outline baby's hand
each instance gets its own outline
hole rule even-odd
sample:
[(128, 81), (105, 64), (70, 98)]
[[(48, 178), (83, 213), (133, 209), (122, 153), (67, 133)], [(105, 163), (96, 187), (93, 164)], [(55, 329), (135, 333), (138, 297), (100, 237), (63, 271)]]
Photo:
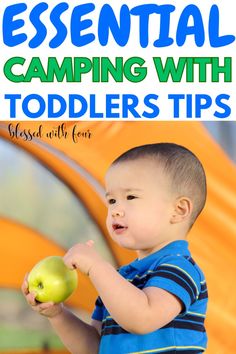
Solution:
[(26, 300), (33, 310), (44, 316), (52, 318), (53, 317), (54, 317), (62, 312), (62, 304), (55, 304), (52, 302), (42, 303), (38, 302), (35, 298), (35, 293), (30, 293), (28, 289), (28, 284), (27, 277), (28, 279), (28, 274), (26, 274), (26, 275), (23, 282), (21, 287), (23, 295), (25, 296)]
[(89, 275), (89, 273), (91, 269), (95, 264), (95, 263), (102, 262), (103, 260), (93, 247), (94, 243), (92, 239), (84, 244), (79, 243), (70, 248), (63, 258), (65, 264), (68, 268), (73, 269), (78, 269), (83, 273), (87, 275)]

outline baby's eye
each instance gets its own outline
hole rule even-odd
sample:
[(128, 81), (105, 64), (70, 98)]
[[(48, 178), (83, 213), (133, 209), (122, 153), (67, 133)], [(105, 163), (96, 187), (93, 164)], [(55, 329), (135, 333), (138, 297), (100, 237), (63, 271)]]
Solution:
[(109, 199), (108, 200), (108, 204), (115, 204), (116, 202), (117, 201), (113, 198)]
[(127, 195), (127, 200), (132, 200), (138, 198), (136, 196), (132, 195)]

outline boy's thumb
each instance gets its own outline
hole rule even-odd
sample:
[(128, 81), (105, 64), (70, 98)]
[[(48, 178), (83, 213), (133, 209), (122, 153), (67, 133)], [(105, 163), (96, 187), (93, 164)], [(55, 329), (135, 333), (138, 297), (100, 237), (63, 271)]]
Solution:
[(94, 241), (92, 240), (90, 240), (86, 242), (86, 245), (90, 246), (88, 247), (93, 247), (94, 245)]

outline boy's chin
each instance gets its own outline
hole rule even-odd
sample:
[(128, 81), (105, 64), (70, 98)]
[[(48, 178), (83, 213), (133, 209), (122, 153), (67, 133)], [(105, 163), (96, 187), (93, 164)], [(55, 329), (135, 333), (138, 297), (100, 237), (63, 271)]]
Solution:
[(138, 250), (138, 246), (131, 241), (127, 239), (120, 237), (112, 237), (113, 241), (121, 247), (131, 251), (136, 251)]

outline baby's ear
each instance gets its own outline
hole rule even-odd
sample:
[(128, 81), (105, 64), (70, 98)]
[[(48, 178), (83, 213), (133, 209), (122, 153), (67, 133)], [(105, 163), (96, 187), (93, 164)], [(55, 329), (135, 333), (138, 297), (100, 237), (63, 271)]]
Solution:
[(193, 207), (193, 205), (191, 199), (187, 197), (181, 197), (177, 198), (174, 204), (174, 207), (172, 215), (170, 221), (173, 224), (182, 222), (189, 218), (192, 213)]

